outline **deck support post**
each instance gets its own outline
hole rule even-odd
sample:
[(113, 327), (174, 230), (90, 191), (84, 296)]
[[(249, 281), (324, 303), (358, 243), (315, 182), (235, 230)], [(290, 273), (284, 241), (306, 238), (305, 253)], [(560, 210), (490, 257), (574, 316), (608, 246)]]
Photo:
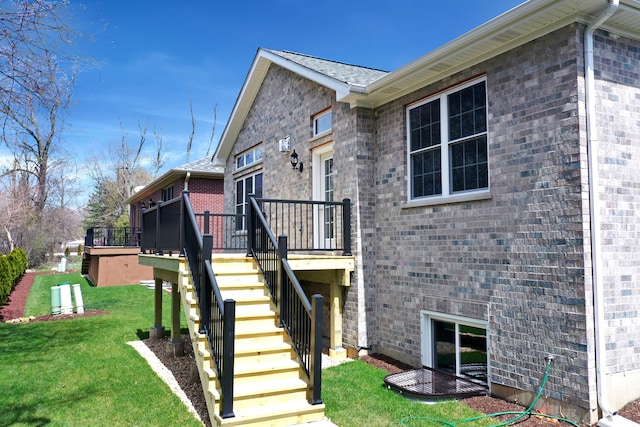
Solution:
[(150, 328), (149, 336), (153, 339), (160, 339), (164, 338), (165, 331), (162, 322), (162, 286), (163, 280), (156, 277), (155, 279), (154, 298), (155, 296), (154, 311), (154, 324)]
[(184, 344), (181, 338), (180, 319), (180, 296), (178, 286), (176, 283), (171, 283), (171, 335), (170, 339), (167, 343), (165, 349), (166, 353), (176, 357), (184, 355)]
[(330, 305), (330, 339), (329, 356), (333, 359), (342, 359), (347, 357), (346, 349), (343, 346), (343, 333), (342, 329), (343, 319), (343, 313), (342, 309), (343, 305), (343, 296), (342, 287), (339, 281), (335, 280), (330, 283), (329, 307)]

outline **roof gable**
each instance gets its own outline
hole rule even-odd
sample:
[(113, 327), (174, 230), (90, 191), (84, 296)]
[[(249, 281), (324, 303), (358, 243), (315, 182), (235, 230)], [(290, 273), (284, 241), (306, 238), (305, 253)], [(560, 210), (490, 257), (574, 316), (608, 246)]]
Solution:
[(219, 144), (214, 155), (215, 165), (224, 165), (228, 156), (259, 90), (271, 64), (276, 64), (290, 71), (335, 91), (339, 101), (353, 93), (363, 93), (365, 86), (389, 73), (384, 71), (337, 62), (292, 52), (271, 50), (260, 48), (257, 53), (233, 109), (229, 120), (224, 130)]

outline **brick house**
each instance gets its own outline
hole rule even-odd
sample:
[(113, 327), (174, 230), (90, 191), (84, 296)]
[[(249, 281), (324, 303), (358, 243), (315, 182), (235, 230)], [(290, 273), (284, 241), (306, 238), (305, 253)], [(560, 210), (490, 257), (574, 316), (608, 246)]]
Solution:
[[(110, 230), (119, 232), (113, 238), (106, 238), (108, 230), (88, 230), (83, 253), (83, 263), (82, 270), (95, 286), (106, 286), (130, 284), (152, 279), (153, 269), (138, 263), (139, 247), (139, 232), (141, 224), (141, 210), (162, 201), (168, 201), (178, 196), (184, 188), (188, 187), (194, 208), (201, 212), (208, 210), (212, 213), (222, 213), (223, 205), (223, 169), (212, 165), (211, 158), (207, 157), (172, 169), (138, 191), (126, 201), (130, 208), (130, 228)], [(93, 232), (100, 233), (100, 240)]]
[[(545, 407), (590, 424), (640, 397), (640, 219), (635, 211), (640, 201), (640, 168), (633, 162), (640, 154), (640, 4), (634, 0), (608, 1), (530, 0), (392, 73), (289, 52), (259, 48), (215, 154), (218, 164), (225, 166), (224, 205), (227, 212), (243, 213), (249, 192), (271, 198), (330, 200), (351, 199), (355, 270), (344, 296), (343, 344), (352, 356), (363, 351), (379, 352), (415, 366), (429, 366), (486, 383), (494, 395), (527, 403), (538, 390), (547, 355), (554, 359), (545, 391)], [(324, 292), (312, 279), (304, 282), (310, 292)], [(298, 169), (291, 169), (290, 155), (298, 154)]]
[(197, 212), (208, 210), (212, 213), (223, 213), (223, 189), (224, 169), (213, 165), (209, 156), (201, 159), (172, 168), (161, 176), (137, 191), (126, 202), (130, 207), (130, 221), (131, 227), (140, 227), (141, 210), (161, 201), (168, 201), (178, 196), (185, 188), (189, 190), (192, 205)]

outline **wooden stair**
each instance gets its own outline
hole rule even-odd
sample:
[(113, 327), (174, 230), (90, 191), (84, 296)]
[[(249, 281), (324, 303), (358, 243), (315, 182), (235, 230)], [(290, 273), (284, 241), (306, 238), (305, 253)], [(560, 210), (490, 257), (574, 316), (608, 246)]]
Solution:
[(229, 426), (274, 427), (295, 425), (324, 419), (324, 404), (312, 405), (307, 402), (308, 384), (303, 370), (283, 328), (276, 326), (276, 311), (254, 261), (246, 257), (214, 257), (212, 265), (223, 299), (230, 298), (236, 300), (236, 325), (234, 371), (234, 399), (233, 410), (236, 417), (221, 419), (220, 414), (220, 388), (206, 337), (198, 332), (200, 325), (199, 311), (189, 275), (185, 273), (181, 281), (180, 292), (185, 316), (188, 320), (190, 334), (211, 421), (214, 426)]

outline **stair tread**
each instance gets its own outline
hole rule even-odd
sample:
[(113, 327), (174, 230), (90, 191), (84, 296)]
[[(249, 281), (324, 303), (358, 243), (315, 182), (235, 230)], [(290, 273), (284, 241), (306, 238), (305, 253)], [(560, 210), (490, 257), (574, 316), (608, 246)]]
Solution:
[(263, 418), (272, 414), (286, 414), (297, 413), (302, 414), (322, 411), (324, 414), (324, 404), (316, 405), (312, 405), (305, 399), (292, 399), (281, 405), (276, 405), (270, 404), (266, 405), (254, 406), (247, 408), (239, 408), (234, 410), (234, 414), (236, 418)]
[(247, 343), (240, 341), (235, 343), (236, 354), (241, 354), (243, 355), (253, 353), (259, 354), (268, 353), (279, 351), (287, 351), (291, 350), (291, 345), (283, 341), (284, 342), (277, 341), (260, 343), (260, 345), (251, 342)]
[(287, 379), (280, 379), (272, 381), (266, 381), (254, 382), (246, 384), (235, 384), (234, 389), (234, 397), (246, 397), (263, 394), (268, 394), (292, 391), (292, 392), (304, 390), (307, 388), (307, 383), (301, 379), (293, 378)]
[(267, 373), (279, 371), (291, 370), (300, 368), (300, 365), (295, 360), (289, 359), (284, 359), (280, 360), (275, 360), (268, 363), (264, 362), (258, 363), (252, 363), (244, 365), (242, 364), (236, 364), (234, 370), (235, 375), (247, 375), (253, 373)]
[(275, 318), (275, 313), (273, 310), (265, 309), (258, 309), (250, 311), (247, 311), (236, 313), (236, 320), (247, 320), (261, 318)]
[(249, 323), (244, 326), (240, 325), (236, 325), (235, 333), (236, 337), (240, 337), (250, 335), (279, 335), (284, 333), (284, 328), (273, 325), (256, 325)]

